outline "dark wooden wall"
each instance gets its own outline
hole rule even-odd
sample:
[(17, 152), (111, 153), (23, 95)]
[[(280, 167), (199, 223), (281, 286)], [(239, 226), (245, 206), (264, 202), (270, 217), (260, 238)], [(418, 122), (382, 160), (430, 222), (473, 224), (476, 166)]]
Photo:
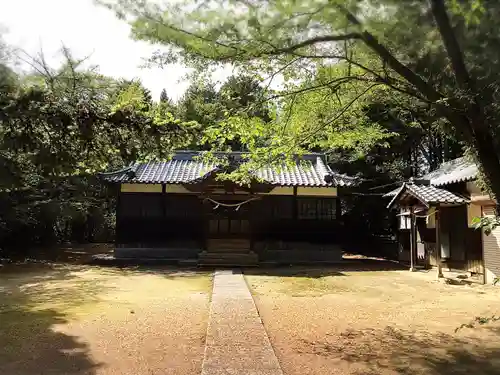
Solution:
[(241, 219), (248, 218), (250, 229), (247, 235), (254, 241), (272, 240), (303, 241), (314, 243), (340, 243), (343, 232), (338, 218), (338, 198), (282, 196), (266, 196), (241, 206), (237, 213), (234, 208), (217, 207), (194, 194), (134, 193), (120, 193), (117, 210), (117, 243), (159, 244), (174, 240), (196, 241), (202, 249), (205, 245), (205, 239), (209, 236), (208, 229), (209, 220), (221, 216), (237, 217)]
[(338, 217), (338, 198), (306, 197), (280, 196), (267, 196), (253, 203), (251, 212), (252, 218), (252, 231), (255, 241), (278, 239), (292, 241), (306, 241), (314, 243), (339, 243), (342, 231), (340, 221)]
[(121, 193), (118, 201), (117, 214), (117, 243), (131, 243), (154, 244), (183, 239), (199, 241), (203, 240), (204, 219), (202, 202), (195, 196), (187, 195), (178, 195), (174, 196), (160, 193)]

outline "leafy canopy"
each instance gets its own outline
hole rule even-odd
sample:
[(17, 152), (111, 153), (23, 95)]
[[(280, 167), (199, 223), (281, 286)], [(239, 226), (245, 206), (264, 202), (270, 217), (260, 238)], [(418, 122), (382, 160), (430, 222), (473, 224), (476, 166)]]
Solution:
[[(246, 72), (272, 81), (278, 74), (285, 79), (285, 88), (278, 93), (276, 99), (328, 88), (334, 91), (353, 81), (365, 82), (365, 87), (380, 85), (389, 88), (387, 95), (405, 95), (415, 102), (412, 109), (427, 106), (428, 111), (437, 115), (433, 118), (445, 134), (459, 141), (478, 159), (491, 192), (500, 197), (500, 156), (497, 143), (500, 108), (495, 94), (498, 90), (500, 51), (496, 46), (500, 38), (495, 29), (496, 20), (500, 14), (500, 2), (492, 0), (313, 0), (305, 2), (291, 0), (251, 1), (233, 0), (214, 0), (210, 1), (182, 0), (162, 5), (152, 1), (115, 0), (105, 2), (131, 23), (133, 35), (138, 39), (165, 45), (168, 49), (167, 54), (154, 56), (157, 61), (181, 61), (202, 71), (212, 66), (229, 63)], [(340, 62), (348, 63), (341, 79), (316, 86), (316, 73), (322, 67)], [(332, 122), (330, 118), (317, 126), (330, 127), (330, 133), (341, 131), (349, 115), (349, 101), (345, 101)], [(359, 126), (356, 132), (351, 132), (351, 138), (365, 134)], [(317, 105), (319, 98), (308, 97)], [(368, 134), (374, 134), (374, 128), (369, 128)], [(321, 138), (325, 138), (325, 132), (319, 132)]]
[(72, 226), (77, 227), (90, 222), (93, 228), (105, 220), (109, 223), (112, 219), (107, 200), (102, 195), (102, 185), (95, 179), (98, 172), (127, 165), (132, 161), (166, 157), (173, 151), (192, 141), (198, 134), (198, 127), (195, 123), (176, 120), (164, 107), (164, 103), (153, 103), (148, 92), (139, 82), (118, 80), (100, 75), (96, 69), (84, 69), (79, 60), (74, 59), (68, 51), (64, 50), (66, 60), (64, 65), (56, 69), (46, 65), (42, 58), (32, 61), (33, 73), (17, 76), (12, 70), (0, 70), (0, 82), (5, 82), (4, 72), (15, 77), (8, 85), (0, 86), (0, 206), (3, 214), (0, 220), (0, 247), (10, 243), (13, 247), (20, 242), (43, 242), (51, 238), (66, 238)]

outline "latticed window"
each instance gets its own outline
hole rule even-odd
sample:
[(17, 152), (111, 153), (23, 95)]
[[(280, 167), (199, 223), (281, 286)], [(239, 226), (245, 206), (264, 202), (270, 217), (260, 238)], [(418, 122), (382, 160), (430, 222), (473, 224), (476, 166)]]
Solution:
[(336, 218), (336, 209), (337, 199), (330, 199), (326, 198), (328, 199), (322, 199), (318, 200), (318, 219), (323, 220), (335, 220)]
[(315, 220), (336, 220), (336, 199), (330, 198), (298, 198), (298, 218), (308, 220), (306, 219)]

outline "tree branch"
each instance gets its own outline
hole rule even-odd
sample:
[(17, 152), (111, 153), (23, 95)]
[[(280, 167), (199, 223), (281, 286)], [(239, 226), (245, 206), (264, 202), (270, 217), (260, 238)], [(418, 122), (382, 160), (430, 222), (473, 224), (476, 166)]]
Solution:
[[(381, 44), (373, 34), (365, 30), (361, 34), (361, 40), (371, 49), (392, 69), (412, 85), (432, 103), (433, 103), (445, 118), (460, 128), (457, 130), (466, 135), (469, 140), (473, 139), (471, 123), (465, 114), (467, 108), (462, 108), (454, 101), (451, 103), (457, 107), (451, 110), (447, 105), (438, 103), (447, 98), (433, 88), (430, 84), (404, 64), (399, 61), (386, 47)], [(339, 6), (339, 9), (344, 12), (348, 20), (356, 26), (361, 26), (361, 22), (350, 12), (344, 6)], [(461, 108), (463, 110), (463, 114), (458, 113)]]
[(365, 31), (361, 34), (363, 35), (363, 40), (374, 52), (378, 54), (382, 61), (388, 64), (394, 71), (400, 75), (419, 90), (424, 95), (431, 101), (438, 101), (443, 99), (443, 95), (438, 92), (418, 75), (405, 65), (403, 64), (397, 59), (381, 44), (378, 41), (371, 33)]
[(301, 58), (312, 59), (333, 59), (344, 60), (351, 64), (360, 68), (371, 74), (379, 81), (384, 83), (388, 86), (399, 92), (409, 95), (425, 102), (430, 102), (427, 98), (420, 95), (416, 92), (396, 85), (397, 83), (401, 84), (404, 82), (391, 77), (384, 77), (378, 73), (362, 64), (358, 62), (343, 55), (307, 55), (299, 54), (294, 52), (293, 55)]
[(144, 12), (138, 12), (138, 15), (146, 19), (164, 27), (172, 30), (181, 34), (184, 34), (203, 41), (208, 43), (212, 43), (215, 45), (226, 48), (235, 50), (236, 51), (241, 51), (240, 49), (232, 45), (229, 45), (207, 37), (176, 27), (173, 25), (165, 23), (163, 20), (157, 19), (153, 17), (149, 14)]
[[(415, 73), (408, 67), (399, 61), (386, 47), (381, 44), (375, 36), (368, 31), (364, 30), (360, 35), (359, 39), (360, 39), (381, 58), (383, 62), (393, 69), (397, 73), (414, 86), (431, 101), (437, 101), (443, 99), (443, 95), (438, 92), (430, 85), (418, 75)], [(361, 22), (348, 10), (343, 6), (339, 6), (339, 9), (345, 14), (348, 21), (357, 26), (362, 26)]]
[(473, 84), (464, 61), (462, 52), (451, 25), (450, 20), (446, 11), (446, 6), (443, 0), (430, 0), (432, 13), (435, 20), (449, 58), (457, 81), (462, 88), (470, 89), (474, 90)]
[[(321, 88), (325, 88), (335, 83), (340, 84), (353, 80), (368, 82), (373, 83), (377, 83), (377, 81), (361, 77), (362, 76), (346, 76), (338, 78), (316, 85), (304, 87), (300, 89), (275, 95), (268, 98), (265, 100), (270, 100), (288, 96), (295, 95), (307, 92), (316, 90)], [(382, 82), (378, 82), (379, 85)]]
[(275, 71), (267, 78), (264, 80), (268, 80), (268, 84), (266, 86), (265, 90), (267, 91), (271, 85), (273, 83), (272, 82), (277, 75), (281, 73), (300, 59), (301, 58), (297, 58), (290, 61), (276, 71)]
[(308, 16), (309, 16), (309, 23), (311, 20), (312, 16), (313, 16), (324, 10), (326, 6), (326, 4), (313, 11), (314, 12), (304, 12), (296, 13), (290, 16), (290, 18), (282, 20), (281, 22), (278, 22), (269, 29), (269, 34), (273, 31), (277, 29), (284, 28), (285, 24), (299, 17)]
[(320, 130), (325, 127), (333, 123), (343, 117), (344, 115), (351, 106), (363, 96), (375, 87), (383, 84), (381, 83), (375, 83), (369, 86), (349, 102), (345, 107), (340, 110), (340, 112), (331, 119), (321, 124), (317, 128), (313, 129), (311, 133), (301, 140), (301, 144), (307, 141), (313, 136)]
[(330, 35), (320, 36), (308, 39), (294, 45), (289, 46), (284, 48), (279, 48), (267, 54), (274, 55), (284, 53), (290, 53), (304, 47), (314, 45), (319, 43), (340, 41), (358, 39), (362, 39), (361, 34), (357, 33), (346, 33), (348, 34), (334, 35)]
[(452, 66), (456, 80), (461, 89), (468, 90), (473, 99), (473, 104), (468, 106), (468, 114), (473, 121), (467, 120), (467, 132), (475, 132), (475, 128), (488, 128), (484, 116), (484, 111), (477, 94), (477, 89), (475, 83), (469, 74), (464, 60), (464, 56), (452, 27), (446, 10), (446, 6), (443, 0), (430, 0), (431, 4), (431, 9)]

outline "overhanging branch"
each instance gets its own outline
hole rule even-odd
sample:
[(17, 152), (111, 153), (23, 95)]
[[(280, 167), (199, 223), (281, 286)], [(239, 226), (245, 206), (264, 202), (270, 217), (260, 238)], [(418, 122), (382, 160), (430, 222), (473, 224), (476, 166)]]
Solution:
[[(367, 31), (365, 30), (359, 34), (359, 38), (382, 59), (381, 60), (397, 73), (414, 86), (431, 101), (438, 101), (443, 99), (443, 95), (438, 92), (430, 85), (408, 67), (399, 61), (386, 47), (381, 44), (375, 36)], [(357, 19), (355, 15), (353, 14), (343, 6), (337, 7), (344, 13), (349, 22), (357, 26), (361, 26), (361, 22)]]
[(314, 91), (319, 89), (328, 87), (334, 84), (340, 84), (345, 83), (351, 81), (361, 81), (373, 83), (376, 83), (377, 81), (373, 79), (365, 78), (361, 76), (345, 76), (343, 77), (337, 78), (320, 84), (301, 88), (301, 89), (286, 92), (274, 95), (266, 99), (267, 100), (277, 99), (283, 97), (305, 93), (310, 91)]
[(362, 39), (361, 34), (357, 33), (346, 33), (348, 34), (334, 35), (330, 35), (320, 36), (308, 39), (296, 44), (287, 47), (279, 48), (269, 54), (274, 54), (289, 53), (293, 52), (301, 48), (321, 43), (330, 42), (350, 40), (357, 39)]
[(374, 83), (369, 86), (345, 105), (335, 116), (326, 122), (323, 123), (319, 126), (315, 128), (305, 137), (301, 141), (301, 143), (307, 142), (307, 141), (323, 128), (333, 123), (343, 117), (350, 107), (362, 97), (374, 88), (383, 84), (381, 83)]
[(446, 11), (446, 7), (443, 0), (431, 0), (431, 9), (449, 58), (457, 81), (462, 88), (470, 89), (474, 89), (473, 85), (464, 61), (462, 52), (451, 25), (450, 20)]

